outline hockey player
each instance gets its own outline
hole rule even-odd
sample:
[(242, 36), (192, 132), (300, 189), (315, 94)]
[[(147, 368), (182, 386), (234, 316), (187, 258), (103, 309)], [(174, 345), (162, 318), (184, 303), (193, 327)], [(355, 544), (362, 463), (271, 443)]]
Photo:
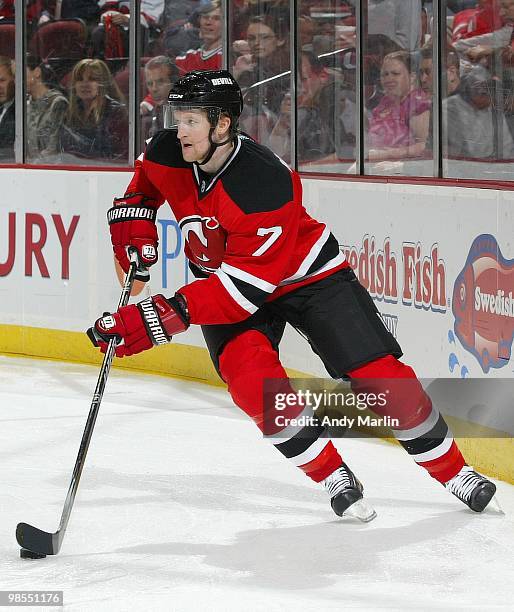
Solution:
[[(236, 404), (257, 423), (277, 449), (316, 482), (323, 483), (331, 498), (331, 505), (336, 515), (350, 514), (369, 521), (376, 515), (363, 498), (363, 487), (319, 425), (308, 425), (299, 431), (269, 430), (264, 402), (264, 379), (280, 379), (282, 390), (293, 392), (278, 356), (278, 347), (286, 322), (303, 333), (333, 378), (349, 377), (352, 383), (374, 393), (391, 389), (386, 414), (400, 422), (394, 434), (414, 460), (474, 511), (483, 511), (495, 493), (495, 485), (467, 466), (441, 415), (430, 401), (410, 367), (399, 361), (403, 351), (384, 326), (368, 292), (361, 286), (338, 247), (338, 242), (327, 227), (308, 215), (302, 204), (302, 187), (299, 175), (265, 147), (238, 132), (237, 125), (243, 104), (240, 88), (228, 71), (191, 72), (177, 81), (170, 91), (165, 129), (154, 137), (136, 163), (136, 170), (124, 197), (116, 198), (108, 216), (114, 253), (124, 270), (129, 269), (128, 248), (137, 249), (140, 264), (136, 278), (148, 280), (148, 268), (157, 261), (156, 213), (165, 200), (169, 202), (183, 234), (186, 254), (197, 279), (178, 290), (172, 298), (157, 295), (98, 319), (88, 333), (94, 345), (104, 350), (110, 339), (117, 339), (116, 354), (122, 358), (167, 342), (191, 325), (201, 325), (210, 356)], [(303, 404), (289, 406), (289, 417), (305, 413)]]

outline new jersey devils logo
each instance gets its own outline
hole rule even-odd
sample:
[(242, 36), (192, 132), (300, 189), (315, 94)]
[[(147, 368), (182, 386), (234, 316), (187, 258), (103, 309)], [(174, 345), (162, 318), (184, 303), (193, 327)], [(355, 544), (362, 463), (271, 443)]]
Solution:
[(209, 272), (213, 272), (218, 269), (222, 262), (225, 250), (226, 234), (215, 217), (204, 217), (194, 216), (184, 217), (179, 224), (185, 244), (184, 250), (186, 255), (190, 261), (205, 271)]

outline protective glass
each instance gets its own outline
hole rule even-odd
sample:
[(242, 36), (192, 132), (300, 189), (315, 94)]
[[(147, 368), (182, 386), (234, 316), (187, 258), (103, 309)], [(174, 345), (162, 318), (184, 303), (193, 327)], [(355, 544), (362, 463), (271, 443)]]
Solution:
[(214, 106), (180, 106), (169, 104), (164, 108), (164, 129), (177, 129), (181, 126), (186, 127), (190, 130), (201, 129), (205, 124), (204, 119), (207, 118), (211, 125), (216, 124), (219, 119), (221, 112), (221, 108)]

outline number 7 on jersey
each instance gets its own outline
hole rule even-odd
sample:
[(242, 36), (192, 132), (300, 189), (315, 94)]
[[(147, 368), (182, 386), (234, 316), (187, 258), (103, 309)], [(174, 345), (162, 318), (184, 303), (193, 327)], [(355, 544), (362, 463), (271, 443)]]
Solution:
[(278, 239), (282, 233), (282, 226), (274, 226), (269, 228), (259, 228), (257, 231), (257, 235), (262, 236), (270, 235), (268, 239), (251, 255), (253, 256), (259, 256), (266, 252)]

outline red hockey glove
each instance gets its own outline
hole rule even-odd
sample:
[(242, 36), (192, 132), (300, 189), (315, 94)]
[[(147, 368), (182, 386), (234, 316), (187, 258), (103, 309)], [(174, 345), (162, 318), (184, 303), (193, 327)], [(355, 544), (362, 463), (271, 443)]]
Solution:
[(127, 249), (132, 248), (136, 249), (138, 256), (138, 268), (134, 279), (147, 282), (150, 276), (147, 268), (157, 262), (158, 256), (157, 250), (158, 242), (157, 230), (155, 222), (157, 211), (154, 200), (146, 197), (141, 193), (132, 193), (120, 198), (114, 198), (113, 207), (108, 211), (107, 215), (114, 253), (124, 272), (127, 273), (130, 263)]
[(95, 322), (94, 326), (88, 329), (87, 333), (94, 346), (99, 347), (104, 354), (109, 341), (114, 338), (117, 343), (116, 356), (120, 357), (129, 356), (171, 341), (173, 335), (185, 331), (189, 326), (189, 319), (185, 300), (180, 294), (168, 299), (159, 294), (148, 298), (136, 304), (122, 307), (115, 313), (106, 313)]

